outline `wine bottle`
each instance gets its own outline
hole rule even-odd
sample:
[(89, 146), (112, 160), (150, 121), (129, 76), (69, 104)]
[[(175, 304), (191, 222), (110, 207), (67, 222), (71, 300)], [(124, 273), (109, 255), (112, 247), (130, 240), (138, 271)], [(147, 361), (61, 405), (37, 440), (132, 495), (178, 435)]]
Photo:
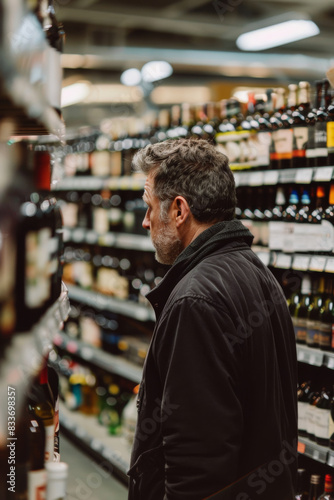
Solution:
[(284, 191), (283, 187), (278, 186), (276, 193), (275, 205), (272, 211), (272, 221), (269, 222), (269, 249), (279, 251), (283, 250), (283, 245), (284, 229), (285, 223), (283, 220), (283, 214), (286, 207), (286, 200)]
[(320, 479), (321, 479), (320, 475), (317, 475), (313, 474), (312, 476), (311, 474), (310, 482), (309, 495), (308, 500), (317, 500), (321, 493), (320, 486)]
[(308, 307), (309, 307), (311, 300), (311, 281), (310, 276), (306, 274), (303, 277), (301, 287), (301, 295), (300, 302), (296, 306), (293, 321), (296, 340), (297, 343), (306, 344), (306, 335), (307, 329), (306, 324)]
[(309, 221), (309, 217), (311, 210), (311, 199), (314, 199), (314, 193), (305, 188), (302, 192), (300, 202), (300, 207), (295, 215), (295, 219), (293, 235), (293, 251), (297, 253), (300, 252), (309, 252), (309, 238), (312, 233), (313, 229), (313, 225)]
[(296, 216), (298, 212), (300, 200), (299, 199), (299, 194), (296, 189), (292, 189), (289, 198), (288, 206), (284, 210), (282, 215), (282, 219), (284, 223), (283, 230), (283, 235), (282, 250), (287, 253), (290, 253), (294, 252), (294, 236), (296, 221)]
[(42, 419), (35, 414), (30, 407), (29, 414), (29, 434), (30, 466), (28, 474), (28, 500), (34, 500), (40, 498), (45, 498), (46, 488), (45, 452), (46, 438), (45, 430)]
[(325, 299), (320, 310), (320, 314), (319, 341), (319, 346), (321, 350), (328, 351), (332, 350), (332, 334), (334, 322), (334, 311), (333, 288), (333, 283), (331, 278), (327, 278), (325, 284)]
[(37, 381), (30, 388), (28, 395), (28, 400), (29, 410), (42, 420), (45, 432), (45, 448), (44, 461), (46, 462), (53, 461), (54, 457), (54, 439), (55, 441), (54, 433), (54, 403), (52, 393), (48, 381), (48, 370), (46, 362), (45, 362)]
[(46, 500), (66, 500), (66, 488), (68, 476), (68, 464), (64, 462), (51, 462), (46, 464), (47, 484), (46, 496)]
[(327, 123), (327, 147), (328, 159), (328, 163), (330, 166), (334, 166), (334, 101), (334, 97), (333, 88), (331, 91), (332, 96), (332, 100), (329, 104), (327, 110), (327, 116), (328, 114)]
[(328, 80), (324, 80), (317, 83), (317, 88), (318, 100), (320, 101), (318, 110), (317, 111), (317, 115), (315, 127), (315, 137), (316, 159), (316, 166), (326, 166), (328, 163), (327, 138), (327, 120), (328, 122), (327, 108), (328, 90), (329, 84)]
[(318, 498), (318, 500), (334, 500), (334, 493), (333, 476), (329, 474), (325, 474), (324, 492)]
[(307, 314), (306, 327), (306, 344), (310, 347), (319, 347), (320, 316), (320, 313), (324, 298), (324, 277), (321, 277), (318, 281), (314, 279), (312, 285), (312, 299), (308, 308)]
[(329, 446), (330, 433), (330, 421), (331, 417), (330, 412), (331, 400), (329, 391), (325, 388), (323, 388), (320, 395), (316, 405), (315, 422), (315, 441), (319, 444), (323, 446)]
[(299, 82), (298, 107), (292, 111), (293, 125), (293, 155), (292, 166), (295, 168), (301, 168), (306, 166), (306, 149), (308, 141), (308, 127), (306, 122), (306, 118), (310, 110), (310, 84), (307, 82)]
[(307, 500), (308, 498), (308, 493), (306, 490), (306, 470), (304, 469), (298, 469), (297, 474), (297, 492), (295, 496), (295, 500)]
[(308, 400), (311, 390), (311, 381), (306, 381), (299, 385), (297, 392), (298, 410), (298, 433), (302, 436), (307, 436), (307, 427), (306, 412), (308, 408), (309, 401)]

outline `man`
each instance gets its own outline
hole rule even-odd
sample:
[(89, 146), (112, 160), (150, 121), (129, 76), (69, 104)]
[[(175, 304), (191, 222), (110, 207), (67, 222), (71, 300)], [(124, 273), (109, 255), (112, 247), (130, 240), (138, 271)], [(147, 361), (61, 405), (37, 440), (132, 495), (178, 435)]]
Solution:
[(296, 353), (293, 328), (283, 294), (275, 279), (250, 248), (253, 235), (234, 217), (236, 200), (234, 179), (227, 158), (205, 140), (181, 139), (148, 146), (136, 154), (133, 164), (147, 175), (143, 198), (148, 206), (143, 225), (151, 234), (158, 262), (173, 265), (158, 286), (147, 295), (156, 312), (156, 324), (144, 368), (138, 399), (138, 420), (131, 462), (129, 500), (200, 500), (204, 498), (238, 500), (292, 500), (297, 466), (296, 379)]

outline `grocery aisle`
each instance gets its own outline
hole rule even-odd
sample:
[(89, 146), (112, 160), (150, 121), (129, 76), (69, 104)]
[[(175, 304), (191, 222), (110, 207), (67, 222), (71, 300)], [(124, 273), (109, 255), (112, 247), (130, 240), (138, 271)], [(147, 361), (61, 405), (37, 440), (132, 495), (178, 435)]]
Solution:
[(61, 459), (69, 465), (69, 474), (67, 488), (67, 495), (66, 500), (127, 500), (127, 489), (118, 479), (111, 476), (107, 468), (91, 459), (83, 450), (78, 447), (63, 434), (60, 435), (61, 450)]

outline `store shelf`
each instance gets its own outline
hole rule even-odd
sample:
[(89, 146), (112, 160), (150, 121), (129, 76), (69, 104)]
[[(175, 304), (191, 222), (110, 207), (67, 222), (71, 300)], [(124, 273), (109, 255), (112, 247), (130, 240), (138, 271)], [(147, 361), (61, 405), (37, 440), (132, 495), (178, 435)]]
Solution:
[(298, 452), (321, 463), (331, 465), (329, 458), (329, 448), (324, 446), (319, 445), (316, 443), (304, 437), (298, 436)]
[[(312, 182), (328, 182), (332, 180), (334, 168), (333, 166), (326, 166), (324, 167), (318, 167), (294, 169), (271, 170), (261, 171), (251, 171), (239, 172), (234, 170), (235, 181), (237, 186), (261, 186), (265, 185), (288, 184), (294, 183), (301, 184), (308, 184)], [(235, 168), (232, 163), (231, 168)]]
[(305, 345), (297, 345), (297, 361), (308, 364), (314, 366), (319, 366), (317, 367), (323, 366), (328, 368), (334, 370), (334, 352), (323, 351), (319, 349), (315, 348), (311, 348)]
[(32, 136), (48, 134), (54, 134), (59, 140), (64, 140), (65, 132), (65, 125), (61, 118), (47, 101), (44, 93), (45, 79), (45, 61), (47, 56), (48, 44), (45, 34), (35, 15), (26, 10), (26, 3), (22, 1), (14, 2), (5, 0), (2, 7), (3, 24), (7, 27), (0, 44), (0, 63), (1, 67), (0, 84), (0, 108), (1, 116), (12, 120), (14, 127), (10, 135), (19, 135)]
[(100, 234), (93, 230), (82, 228), (64, 228), (63, 236), (64, 242), (95, 244), (105, 247), (112, 247), (125, 249), (147, 251), (154, 252), (155, 249), (149, 236), (126, 233), (119, 233), (109, 232), (102, 234)]
[[(18, 415), (25, 401), (26, 391), (32, 380), (39, 372), (45, 357), (52, 348), (53, 338), (63, 326), (64, 321), (68, 318), (70, 308), (67, 288), (63, 285), (61, 294), (59, 298), (34, 327), (31, 331), (15, 334), (10, 344), (6, 350), (4, 358), (1, 362), (0, 369), (0, 401), (7, 401), (7, 395), (8, 387), (15, 387), (15, 410)], [(0, 434), (5, 435), (7, 428), (7, 422), (1, 420), (3, 415), (1, 412), (0, 417)]]
[(98, 457), (100, 463), (107, 461), (117, 472), (121, 473), (125, 482), (128, 480), (126, 474), (129, 469), (130, 459), (130, 445), (126, 442), (122, 436), (112, 436), (108, 434), (107, 428), (99, 424), (96, 416), (90, 416), (68, 410), (64, 404), (60, 402), (59, 414), (60, 420), (61, 431), (66, 431), (81, 444), (93, 452), (93, 454)]
[(100, 310), (106, 310), (133, 318), (140, 321), (155, 321), (155, 314), (153, 310), (150, 306), (146, 306), (129, 301), (118, 299), (92, 291), (82, 289), (82, 288), (72, 285), (67, 285), (70, 299), (89, 305)]
[(52, 188), (56, 191), (66, 191), (71, 190), (82, 191), (80, 190), (98, 191), (103, 189), (118, 190), (124, 190), (139, 191), (144, 189), (145, 181), (145, 176), (138, 174), (134, 174), (133, 176), (111, 177), (104, 178), (102, 177), (88, 176), (68, 177), (61, 180)]
[(65, 350), (70, 354), (74, 355), (89, 363), (106, 371), (123, 377), (136, 383), (140, 383), (142, 378), (142, 369), (124, 358), (107, 353), (99, 349), (89, 345), (79, 340), (71, 339), (65, 332), (58, 332), (53, 339), (53, 344)]
[(334, 257), (325, 255), (293, 253), (287, 253), (269, 250), (267, 247), (253, 246), (252, 249), (266, 265), (270, 265), (279, 269), (290, 269), (302, 271), (319, 272), (334, 273)]

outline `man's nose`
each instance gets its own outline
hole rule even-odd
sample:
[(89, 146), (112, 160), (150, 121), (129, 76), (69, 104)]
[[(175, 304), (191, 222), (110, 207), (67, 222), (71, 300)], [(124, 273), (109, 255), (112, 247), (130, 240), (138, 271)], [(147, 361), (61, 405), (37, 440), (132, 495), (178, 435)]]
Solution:
[(150, 223), (149, 218), (147, 212), (146, 213), (142, 223), (142, 227), (147, 230), (150, 230)]

